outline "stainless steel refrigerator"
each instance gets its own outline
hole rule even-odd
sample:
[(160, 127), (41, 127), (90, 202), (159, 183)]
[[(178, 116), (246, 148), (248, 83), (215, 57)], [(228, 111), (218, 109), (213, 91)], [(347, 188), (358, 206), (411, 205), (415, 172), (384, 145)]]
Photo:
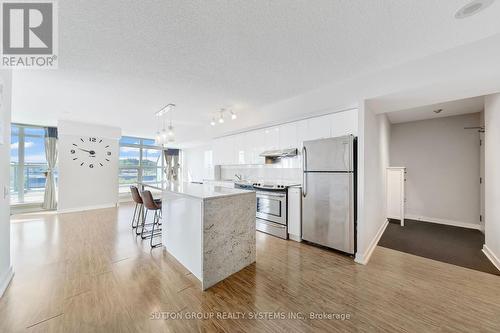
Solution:
[(302, 239), (314, 243), (351, 254), (355, 254), (355, 224), (356, 218), (355, 214), (356, 156), (356, 140), (353, 135), (304, 142), (303, 151), (303, 198), (302, 221)]

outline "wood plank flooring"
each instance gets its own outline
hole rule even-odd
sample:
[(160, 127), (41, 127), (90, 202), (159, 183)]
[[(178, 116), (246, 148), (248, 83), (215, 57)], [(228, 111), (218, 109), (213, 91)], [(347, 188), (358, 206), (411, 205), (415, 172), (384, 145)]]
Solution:
[[(134, 208), (127, 204), (118, 208), (66, 214), (27, 214), (12, 217), (12, 254), (15, 276), (0, 303), (0, 332), (500, 332), (500, 277), (380, 247), (376, 249), (369, 264), (365, 266), (355, 264), (351, 258), (304, 244), (279, 239), (261, 233), (257, 233), (257, 263), (239, 272), (205, 292), (200, 291), (198, 281), (162, 248), (150, 250), (147, 242), (137, 239), (130, 229), (129, 222)], [(309, 313), (349, 315), (346, 319), (311, 318)]]

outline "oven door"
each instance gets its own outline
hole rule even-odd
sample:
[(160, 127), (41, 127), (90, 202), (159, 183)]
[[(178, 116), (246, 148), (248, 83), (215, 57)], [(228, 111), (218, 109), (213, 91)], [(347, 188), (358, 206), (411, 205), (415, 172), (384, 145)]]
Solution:
[(286, 205), (286, 193), (279, 192), (263, 191), (257, 191), (256, 195), (257, 199), (257, 208), (256, 217), (262, 219), (278, 223), (286, 226), (286, 216), (287, 212)]

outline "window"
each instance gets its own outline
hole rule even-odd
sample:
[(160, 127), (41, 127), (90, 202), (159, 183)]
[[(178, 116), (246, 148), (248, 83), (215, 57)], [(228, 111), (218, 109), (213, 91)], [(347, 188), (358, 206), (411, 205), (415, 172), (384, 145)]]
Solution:
[(12, 124), (11, 137), (10, 183), (11, 204), (43, 203), (43, 200), (46, 180), (45, 173), (48, 167), (45, 155), (45, 129), (41, 127)]
[(129, 193), (129, 186), (140, 182), (149, 183), (152, 185), (160, 185), (165, 179), (165, 163), (161, 147), (155, 146), (154, 140), (142, 138), (128, 137), (122, 137), (120, 141), (119, 171), (119, 189), (120, 193)]

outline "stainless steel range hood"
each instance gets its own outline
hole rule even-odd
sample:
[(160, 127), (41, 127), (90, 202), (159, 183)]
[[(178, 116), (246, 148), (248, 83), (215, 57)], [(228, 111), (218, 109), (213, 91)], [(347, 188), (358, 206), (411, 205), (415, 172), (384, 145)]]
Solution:
[(271, 150), (265, 151), (259, 155), (262, 157), (271, 158), (291, 157), (297, 156), (298, 152), (298, 148), (288, 148), (290, 149)]

